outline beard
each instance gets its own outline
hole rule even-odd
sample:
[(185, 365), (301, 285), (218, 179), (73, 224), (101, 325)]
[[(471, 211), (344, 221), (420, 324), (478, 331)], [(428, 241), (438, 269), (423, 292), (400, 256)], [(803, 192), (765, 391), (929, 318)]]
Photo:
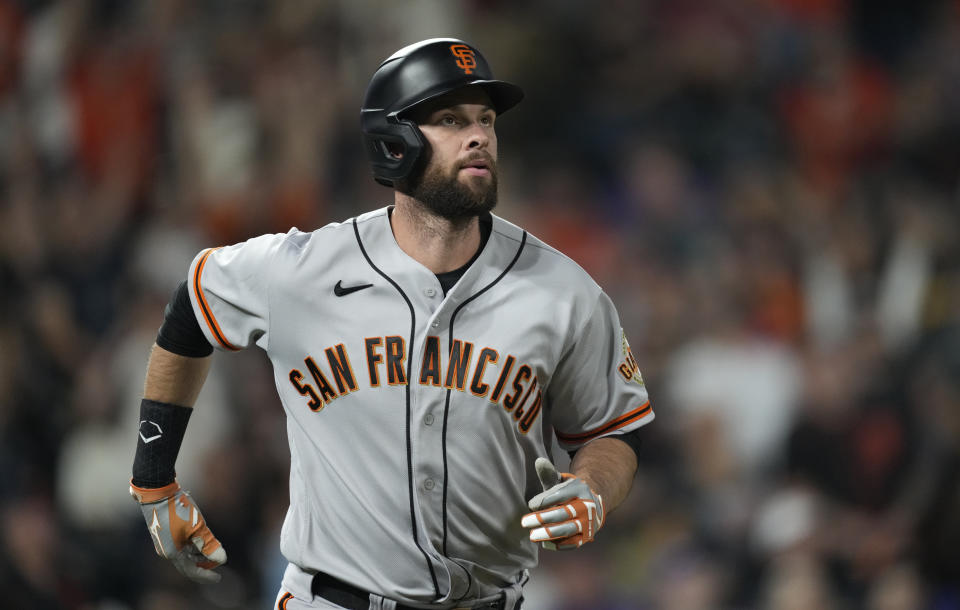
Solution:
[(491, 161), (489, 166), (490, 174), (490, 181), (485, 183), (478, 180), (473, 188), (459, 181), (458, 177), (461, 167), (457, 166), (450, 172), (438, 167), (426, 168), (418, 175), (411, 178), (406, 193), (418, 201), (434, 214), (448, 220), (461, 220), (485, 214), (493, 210), (497, 203), (497, 170)]

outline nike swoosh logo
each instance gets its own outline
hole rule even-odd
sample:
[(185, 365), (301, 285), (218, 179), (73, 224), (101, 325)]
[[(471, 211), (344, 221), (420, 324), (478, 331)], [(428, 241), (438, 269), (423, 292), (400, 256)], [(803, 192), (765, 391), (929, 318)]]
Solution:
[(334, 287), (334, 292), (337, 297), (341, 297), (373, 286), (373, 284), (366, 284), (354, 286), (347, 287), (343, 287), (340, 280)]

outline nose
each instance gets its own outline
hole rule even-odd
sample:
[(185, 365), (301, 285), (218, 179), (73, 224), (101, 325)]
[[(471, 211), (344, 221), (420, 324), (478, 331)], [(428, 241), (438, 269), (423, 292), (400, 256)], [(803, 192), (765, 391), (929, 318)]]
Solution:
[(470, 129), (466, 143), (468, 149), (472, 150), (477, 149), (481, 150), (486, 148), (489, 144), (490, 140), (490, 136), (485, 128), (475, 122)]

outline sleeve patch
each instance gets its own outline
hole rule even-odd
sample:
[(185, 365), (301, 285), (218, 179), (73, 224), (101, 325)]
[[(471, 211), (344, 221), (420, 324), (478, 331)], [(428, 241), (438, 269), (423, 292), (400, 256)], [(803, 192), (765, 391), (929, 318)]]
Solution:
[(628, 383), (635, 383), (641, 386), (645, 385), (636, 360), (633, 355), (626, 337), (625, 333), (621, 327), (621, 346), (623, 359), (619, 363), (617, 369), (621, 377)]

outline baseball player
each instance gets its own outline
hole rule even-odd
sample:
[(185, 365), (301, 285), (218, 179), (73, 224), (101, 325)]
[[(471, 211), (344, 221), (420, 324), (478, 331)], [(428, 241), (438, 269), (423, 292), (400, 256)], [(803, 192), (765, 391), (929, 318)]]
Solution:
[[(289, 231), (199, 253), (167, 308), (148, 366), (130, 491), (141, 507), (157, 552), (193, 580), (214, 581), (226, 555), (192, 498), (175, 480), (175, 459), (213, 350), (234, 351), (257, 345), (268, 353), (285, 414), (291, 455), (290, 502), (279, 544), (289, 563), (275, 604), (279, 609), (326, 608), (447, 608), (516, 609), (540, 548), (573, 549), (593, 540), (610, 512), (627, 496), (637, 465), (637, 430), (654, 418), (640, 374), (610, 299), (574, 261), (494, 213), (498, 181), (496, 120), (524, 96), (517, 86), (495, 79), (477, 48), (456, 39), (431, 39), (405, 47), (383, 62), (369, 81), (360, 122), (375, 180), (394, 189), (394, 204), (311, 232)], [(571, 473), (559, 473), (549, 459), (556, 445), (572, 454)]]

